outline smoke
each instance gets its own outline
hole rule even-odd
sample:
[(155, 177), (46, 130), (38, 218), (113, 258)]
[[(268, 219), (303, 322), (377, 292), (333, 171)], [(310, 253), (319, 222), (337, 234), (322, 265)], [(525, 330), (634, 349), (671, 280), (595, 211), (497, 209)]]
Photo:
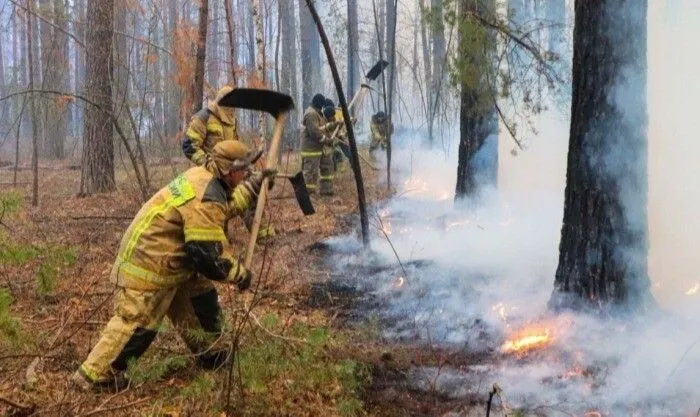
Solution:
[[(700, 407), (700, 343), (696, 344), (700, 325), (700, 279), (694, 242), (700, 234), (700, 223), (696, 214), (700, 193), (700, 169), (693, 159), (700, 149), (697, 137), (700, 119), (695, 113), (700, 90), (696, 78), (700, 70), (700, 49), (693, 34), (700, 21), (700, 13), (693, 0), (650, 1), (648, 14), (649, 208), (650, 247), (649, 268), (654, 296), (663, 308), (662, 314), (621, 321), (613, 318), (604, 320), (571, 314), (557, 317), (546, 317), (546, 304), (553, 288), (562, 220), (569, 121), (566, 115), (553, 110), (536, 119), (537, 135), (527, 138), (528, 149), (513, 156), (511, 140), (502, 132), (499, 145), (499, 188), (486, 194), (478, 206), (457, 210), (453, 203), (457, 152), (430, 152), (419, 148), (423, 138), (420, 134), (402, 136), (393, 157), (399, 188), (396, 197), (372, 209), (373, 257), (339, 253), (333, 260), (343, 275), (369, 264), (395, 266), (370, 273), (354, 273), (355, 282), (381, 301), (377, 311), (385, 320), (388, 338), (447, 346), (469, 354), (489, 351), (488, 360), (458, 369), (415, 368), (410, 375), (418, 389), (435, 389), (448, 397), (485, 396), (494, 382), (502, 387), (511, 407), (537, 408), (544, 415), (581, 415), (593, 409), (609, 416), (629, 415), (648, 416), (687, 415)], [(551, 346), (521, 357), (498, 353), (502, 343), (516, 331), (533, 323), (551, 330)], [(352, 239), (346, 237), (332, 240), (338, 248), (347, 248)], [(605, 159), (612, 169), (629, 169), (616, 166), (614, 158)], [(632, 107), (623, 93), (613, 97)], [(454, 145), (458, 134), (449, 135)]]

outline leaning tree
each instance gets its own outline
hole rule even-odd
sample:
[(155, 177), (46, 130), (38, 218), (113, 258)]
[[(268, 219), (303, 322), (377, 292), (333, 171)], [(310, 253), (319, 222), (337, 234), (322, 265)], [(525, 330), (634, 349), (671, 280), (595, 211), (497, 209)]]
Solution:
[(645, 309), (652, 305), (647, 265), (648, 243), (647, 208), (647, 107), (646, 103), (647, 41), (647, 0), (604, 0), (596, 1), (576, 0), (575, 11), (572, 104), (564, 214), (560, 245), (560, 255), (550, 308), (591, 308), (602, 311), (618, 308)]

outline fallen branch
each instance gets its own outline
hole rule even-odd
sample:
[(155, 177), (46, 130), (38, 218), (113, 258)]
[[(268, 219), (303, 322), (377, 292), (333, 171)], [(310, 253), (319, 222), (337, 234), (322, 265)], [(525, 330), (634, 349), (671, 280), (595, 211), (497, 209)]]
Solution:
[(71, 219), (76, 220), (132, 220), (132, 216), (108, 216), (100, 215), (102, 216), (94, 215), (87, 215), (83, 216), (70, 216)]
[(33, 412), (36, 406), (32, 404), (33, 405), (26, 405), (20, 404), (8, 399), (1, 396), (0, 397), (0, 402), (4, 403), (9, 406), (14, 408), (20, 410), (25, 413), (29, 413)]
[(118, 406), (102, 409), (98, 408), (85, 414), (80, 415), (80, 417), (86, 417), (114, 411), (131, 407), (151, 400), (151, 398), (149, 397)]

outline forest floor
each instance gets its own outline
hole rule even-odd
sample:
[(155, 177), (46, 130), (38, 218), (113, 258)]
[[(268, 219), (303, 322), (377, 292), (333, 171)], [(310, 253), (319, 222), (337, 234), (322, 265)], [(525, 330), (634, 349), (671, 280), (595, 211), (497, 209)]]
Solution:
[[(139, 195), (127, 170), (117, 170), (118, 192), (79, 199), (80, 172), (67, 164), (41, 161), (39, 207), (31, 207), (31, 170), (19, 170), (19, 187), (12, 187), (12, 169), (0, 168), (0, 412), (4, 415), (68, 415), (221, 416), (228, 405), (233, 415), (346, 416), (440, 416), (458, 408), (472, 407), (463, 399), (458, 403), (438, 395), (413, 390), (406, 382), (406, 371), (419, 361), (422, 366), (445, 356), (434, 354), (429, 359), (421, 347), (385, 341), (375, 319), (360, 316), (354, 304), (358, 295), (333, 284), (321, 241), (332, 236), (356, 232), (358, 211), (354, 183), (350, 169), (337, 176), (335, 197), (313, 197), (317, 214), (304, 218), (296, 204), (290, 184), (277, 181), (267, 210), (279, 236), (259, 247), (253, 267), (258, 281), (254, 291), (240, 293), (229, 287), (217, 286), (228, 325), (223, 341), (241, 341), (234, 370), (205, 371), (197, 369), (191, 356), (173, 329), (164, 324), (149, 351), (130, 371), (132, 382), (128, 389), (115, 393), (82, 393), (69, 386), (68, 379), (88, 353), (111, 315), (114, 286), (109, 283), (108, 275), (122, 234), (140, 205)], [(368, 201), (378, 202), (392, 195), (386, 189), (384, 171), (373, 171), (363, 165)], [(153, 190), (167, 183), (187, 164), (151, 166)], [(244, 249), (248, 235), (240, 220), (231, 224), (234, 248)], [(298, 170), (298, 160), (282, 158), (288, 172)]]

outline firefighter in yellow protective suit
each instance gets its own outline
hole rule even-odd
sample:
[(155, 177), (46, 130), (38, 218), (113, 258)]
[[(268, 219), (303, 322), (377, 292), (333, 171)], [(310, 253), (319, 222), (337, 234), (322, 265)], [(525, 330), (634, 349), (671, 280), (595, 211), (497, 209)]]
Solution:
[[(212, 173), (215, 169), (210, 154), (213, 147), (222, 140), (238, 140), (234, 108), (219, 105), (220, 100), (233, 89), (230, 85), (220, 88), (214, 100), (209, 100), (207, 106), (196, 113), (189, 122), (182, 145), (185, 156), (197, 165), (206, 167)], [(258, 233), (258, 239), (262, 240), (274, 236), (276, 232), (273, 225), (263, 220)], [(252, 225), (255, 208), (253, 204), (250, 210), (241, 215), (249, 231)]]
[(370, 138), (370, 153), (379, 148), (386, 151), (389, 136), (393, 133), (393, 125), (382, 110), (372, 116), (370, 124), (371, 137)]
[(137, 359), (144, 353), (156, 336), (159, 324), (167, 316), (196, 357), (199, 365), (208, 369), (218, 368), (227, 361), (227, 350), (213, 348), (221, 333), (221, 309), (213, 281), (235, 284), (242, 291), (250, 286), (253, 274), (229, 254), (233, 251), (225, 238), (224, 227), (227, 217), (246, 211), (259, 192), (264, 176), (275, 176), (273, 171), (248, 173), (249, 166), (257, 160), (261, 152), (254, 152), (242, 142), (227, 140), (216, 144), (209, 155), (213, 173), (202, 167), (193, 167), (180, 175), (154, 195), (139, 211), (123, 236), (109, 279), (115, 284), (114, 314), (103, 331), (100, 339), (71, 379), (78, 387), (86, 390), (97, 387), (122, 386), (125, 381), (124, 372), (130, 362)]
[(311, 104), (304, 113), (303, 122), (301, 150), (302, 164), (302, 169), (307, 189), (311, 194), (318, 190), (321, 195), (333, 195), (332, 183), (334, 179), (332, 153), (324, 152), (324, 148), (332, 145), (332, 138), (330, 137), (338, 124), (337, 122), (330, 122), (325, 119), (322, 113), (326, 100), (321, 94), (316, 94), (313, 98)]

